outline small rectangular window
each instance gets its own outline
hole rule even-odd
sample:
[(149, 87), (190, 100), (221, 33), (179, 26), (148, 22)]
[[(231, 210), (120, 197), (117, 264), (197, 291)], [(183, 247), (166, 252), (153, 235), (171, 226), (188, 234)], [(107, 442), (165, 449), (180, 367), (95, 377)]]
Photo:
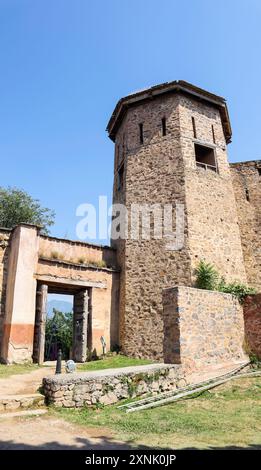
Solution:
[(249, 203), (250, 201), (250, 197), (248, 188), (245, 188), (245, 191), (246, 199)]
[(121, 190), (123, 186), (124, 178), (124, 165), (123, 165), (119, 168), (118, 173), (118, 190)]
[(193, 133), (195, 140), (197, 137), (196, 126), (195, 119), (196, 118), (192, 117), (192, 121)]
[(167, 131), (166, 126), (166, 119), (164, 116), (162, 119), (162, 136), (166, 136)]
[(215, 130), (213, 124), (212, 126), (212, 133), (213, 143), (215, 144), (216, 143), (215, 134)]
[(211, 170), (217, 172), (217, 167), (214, 149), (203, 145), (195, 144), (195, 150), (196, 164), (197, 166), (206, 170)]
[(258, 168), (258, 173), (261, 178), (261, 168)]
[(139, 130), (140, 144), (143, 144), (144, 143), (143, 132), (143, 125), (141, 122), (139, 125)]

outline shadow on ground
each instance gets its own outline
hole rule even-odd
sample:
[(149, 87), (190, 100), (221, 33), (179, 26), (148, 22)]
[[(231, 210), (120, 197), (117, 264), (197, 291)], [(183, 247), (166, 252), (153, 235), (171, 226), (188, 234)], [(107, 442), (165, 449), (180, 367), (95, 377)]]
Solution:
[[(56, 441), (52, 441), (41, 444), (34, 445), (21, 443), (17, 443), (11, 440), (4, 441), (0, 441), (0, 450), (93, 450), (95, 451), (104, 450), (164, 450), (162, 447), (157, 447), (137, 446), (130, 442), (123, 443), (119, 443), (113, 439), (109, 439), (104, 436), (99, 436), (99, 442), (95, 443), (85, 438), (75, 438), (75, 445), (70, 445), (62, 444)], [(261, 444), (251, 444), (245, 447), (239, 446), (228, 446), (220, 447), (210, 446), (206, 449), (202, 449), (194, 447), (178, 448), (177, 450), (185, 451), (206, 450), (261, 450)], [(176, 450), (176, 449), (165, 448), (165, 450)]]

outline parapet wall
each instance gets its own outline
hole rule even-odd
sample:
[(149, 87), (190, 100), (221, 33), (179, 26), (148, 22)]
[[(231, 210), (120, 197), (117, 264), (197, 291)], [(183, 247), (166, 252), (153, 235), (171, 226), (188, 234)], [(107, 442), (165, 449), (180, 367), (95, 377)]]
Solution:
[(102, 262), (108, 267), (115, 267), (116, 261), (116, 252), (110, 247), (92, 244), (76, 241), (40, 235), (39, 240), (39, 257), (51, 259), (55, 258), (76, 264), (89, 264), (93, 263), (102, 264)]
[(81, 407), (100, 403), (106, 405), (115, 403), (121, 399), (134, 398), (149, 393), (154, 393), (172, 390), (186, 386), (188, 381), (185, 378), (184, 372), (180, 366), (176, 366), (163, 364), (154, 364), (145, 366), (126, 367), (119, 369), (111, 369), (93, 372), (66, 374), (43, 378), (43, 385), (44, 393), (49, 404), (53, 404), (58, 407)]
[(164, 361), (170, 363), (180, 363), (188, 372), (211, 365), (220, 365), (246, 361), (247, 357), (243, 350), (244, 336), (244, 329), (243, 310), (237, 299), (229, 294), (186, 287), (176, 287), (163, 290), (164, 347)]

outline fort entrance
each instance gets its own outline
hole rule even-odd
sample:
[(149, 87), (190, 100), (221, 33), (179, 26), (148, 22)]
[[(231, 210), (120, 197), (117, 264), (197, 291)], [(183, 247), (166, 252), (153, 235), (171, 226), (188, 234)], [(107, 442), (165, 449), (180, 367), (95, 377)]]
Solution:
[(54, 283), (46, 283), (38, 282), (36, 293), (36, 305), (33, 350), (33, 363), (43, 364), (45, 357), (45, 336), (47, 314), (48, 298), (48, 294), (60, 294), (73, 296), (73, 320), (72, 343), (72, 359), (77, 362), (86, 362), (87, 350), (92, 351), (92, 309), (91, 304), (92, 288), (79, 286)]
[(77, 362), (85, 362), (87, 354), (87, 347), (91, 351), (96, 350), (97, 354), (102, 353), (101, 336), (105, 338), (108, 349), (115, 344), (119, 344), (118, 333), (118, 301), (119, 279), (114, 250), (110, 248), (74, 241), (40, 235), (38, 227), (22, 224), (8, 234), (7, 256), (4, 268), (5, 275), (2, 289), (5, 295), (5, 310), (0, 327), (0, 333), (2, 333), (1, 360), (6, 363), (30, 361), (41, 364), (44, 362), (45, 336), (47, 309), (47, 294), (73, 295), (73, 337), (72, 358)]

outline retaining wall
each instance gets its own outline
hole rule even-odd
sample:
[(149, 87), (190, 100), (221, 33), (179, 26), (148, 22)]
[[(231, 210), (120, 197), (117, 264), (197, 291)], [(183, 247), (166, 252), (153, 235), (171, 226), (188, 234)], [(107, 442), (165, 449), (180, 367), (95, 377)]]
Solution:
[(93, 372), (66, 374), (57, 375), (52, 377), (47, 377), (43, 379), (43, 389), (48, 403), (53, 404), (58, 407), (65, 407), (69, 408), (100, 404), (106, 405), (115, 403), (121, 399), (134, 398), (149, 393), (157, 393), (183, 387), (187, 384), (184, 373), (181, 367), (176, 365), (159, 364), (153, 365), (120, 368), (118, 369), (111, 369)]

